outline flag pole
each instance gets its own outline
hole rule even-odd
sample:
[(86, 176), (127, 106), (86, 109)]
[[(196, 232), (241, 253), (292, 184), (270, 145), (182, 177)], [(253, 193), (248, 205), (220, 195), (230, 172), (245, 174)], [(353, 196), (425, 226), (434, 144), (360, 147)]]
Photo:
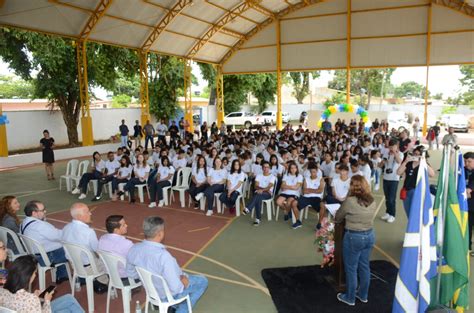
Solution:
[[(443, 204), (441, 208), (441, 212), (438, 212), (438, 220), (440, 216), (442, 217), (441, 234), (443, 235), (439, 239), (440, 232), (437, 232), (438, 236), (437, 240), (438, 250), (437, 280), (436, 291), (436, 305), (440, 305), (441, 277), (441, 273), (443, 257), (444, 236), (445, 230), (445, 224), (446, 219), (445, 217), (446, 213), (446, 209), (448, 198), (448, 191), (447, 184), (444, 184), (443, 192), (442, 199)], [(448, 141), (444, 148), (444, 159), (445, 161), (443, 165), (444, 182), (449, 182), (449, 169), (451, 161), (452, 147), (452, 143)]]

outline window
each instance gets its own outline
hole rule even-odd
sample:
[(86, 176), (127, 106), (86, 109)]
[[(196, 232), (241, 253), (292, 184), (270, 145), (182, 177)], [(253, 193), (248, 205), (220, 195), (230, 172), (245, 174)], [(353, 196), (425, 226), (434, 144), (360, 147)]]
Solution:
[(234, 113), (230, 113), (227, 117), (238, 117), (242, 116), (242, 113), (238, 112)]

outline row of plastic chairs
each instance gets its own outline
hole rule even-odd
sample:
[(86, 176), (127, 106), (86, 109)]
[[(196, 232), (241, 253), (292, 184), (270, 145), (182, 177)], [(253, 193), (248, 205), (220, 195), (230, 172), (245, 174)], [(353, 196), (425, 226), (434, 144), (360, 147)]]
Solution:
[[(123, 305), (123, 309), (126, 313), (130, 312), (130, 306), (132, 290), (143, 285), (147, 294), (146, 303), (146, 313), (150, 303), (159, 307), (160, 312), (166, 312), (168, 307), (186, 300), (188, 308), (191, 313), (191, 304), (189, 296), (183, 297), (178, 299), (174, 299), (163, 277), (154, 274), (142, 268), (136, 268), (140, 278), (139, 283), (129, 278), (129, 285), (124, 284), (118, 270), (119, 266), (124, 267), (127, 261), (124, 258), (105, 251), (99, 251), (97, 252), (105, 267), (106, 271), (102, 271), (99, 266), (93, 253), (87, 248), (80, 245), (64, 242), (62, 243), (73, 269), (73, 276), (71, 273), (69, 262), (54, 264), (49, 258), (43, 246), (36, 240), (27, 236), (15, 233), (7, 228), (0, 226), (0, 239), (6, 243), (9, 235), (13, 238), (18, 251), (15, 255), (12, 250), (8, 249), (11, 262), (12, 261), (22, 255), (31, 254), (40, 255), (45, 265), (38, 264), (39, 289), (44, 290), (46, 286), (46, 272), (51, 271), (52, 282), (56, 280), (56, 271), (59, 266), (65, 266), (68, 274), (72, 296), (75, 292), (74, 284), (80, 277), (86, 281), (86, 288), (88, 303), (88, 312), (94, 312), (94, 299), (93, 282), (96, 278), (107, 274), (109, 278), (109, 283), (107, 297), (106, 312), (109, 313), (110, 309), (110, 301), (112, 297), (117, 295), (115, 290), (120, 290), (122, 294)], [(156, 277), (162, 284), (165, 294), (160, 297), (153, 284), (153, 277)], [(82, 259), (82, 255), (86, 255), (90, 262), (90, 270), (88, 271), (84, 265)], [(163, 302), (161, 299), (167, 299)]]

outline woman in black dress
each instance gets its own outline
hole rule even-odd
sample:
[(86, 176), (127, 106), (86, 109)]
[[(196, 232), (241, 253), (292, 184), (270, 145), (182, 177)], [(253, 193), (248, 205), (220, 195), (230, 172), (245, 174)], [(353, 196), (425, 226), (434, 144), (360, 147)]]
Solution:
[(48, 130), (44, 130), (43, 134), (44, 136), (40, 141), (40, 145), (42, 149), (42, 161), (45, 165), (46, 175), (47, 173), (48, 180), (53, 180), (55, 179), (54, 174), (54, 170), (53, 165), (55, 161), (54, 158), (54, 153), (53, 149), (54, 145), (54, 140), (50, 135)]

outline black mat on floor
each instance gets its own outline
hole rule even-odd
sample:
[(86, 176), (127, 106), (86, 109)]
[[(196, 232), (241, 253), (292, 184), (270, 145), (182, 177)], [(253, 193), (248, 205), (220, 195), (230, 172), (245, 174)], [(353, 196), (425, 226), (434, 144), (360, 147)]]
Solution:
[(393, 265), (386, 261), (371, 261), (371, 272), (383, 278), (386, 282), (376, 279), (372, 276), (369, 292), (369, 302), (364, 304), (357, 300), (355, 306), (349, 306), (338, 301), (336, 297), (337, 292), (333, 288), (323, 277), (329, 274), (327, 269), (322, 269), (319, 265), (295, 267), (264, 269), (261, 274), (271, 294), (274, 303), (279, 313), (332, 313), (339, 312), (376, 313), (391, 312), (396, 280), (398, 269)]

